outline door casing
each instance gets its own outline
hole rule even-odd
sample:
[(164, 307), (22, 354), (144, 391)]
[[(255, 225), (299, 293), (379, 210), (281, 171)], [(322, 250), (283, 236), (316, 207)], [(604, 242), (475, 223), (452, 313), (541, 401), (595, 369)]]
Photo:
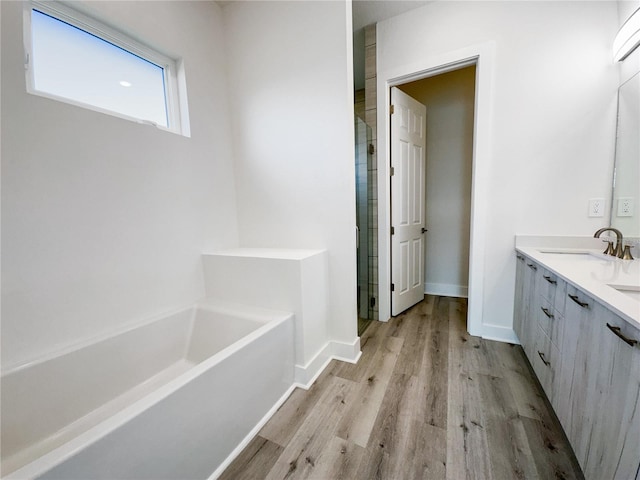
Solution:
[(389, 184), (390, 164), (390, 87), (425, 78), (472, 65), (476, 65), (472, 181), (470, 256), (469, 261), (469, 291), (467, 321), (467, 329), (470, 334), (481, 337), (486, 330), (483, 320), (483, 301), (484, 287), (483, 280), (486, 233), (485, 229), (488, 206), (488, 173), (491, 157), (491, 109), (493, 94), (493, 74), (495, 66), (495, 45), (492, 41), (433, 57), (427, 57), (423, 61), (397, 67), (391, 70), (378, 72), (377, 81), (379, 132), (383, 133), (378, 139), (379, 203), (378, 207), (379, 227), (379, 310), (380, 320), (387, 321), (390, 317), (391, 296), (390, 233), (390, 188)]

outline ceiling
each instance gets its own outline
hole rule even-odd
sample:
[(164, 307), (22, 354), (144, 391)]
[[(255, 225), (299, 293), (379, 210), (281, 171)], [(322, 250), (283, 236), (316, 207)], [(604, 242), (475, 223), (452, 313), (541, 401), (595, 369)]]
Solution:
[(401, 14), (422, 6), (434, 0), (353, 0), (352, 4), (353, 18), (353, 27), (354, 33), (366, 26)]
[(365, 79), (364, 66), (365, 61), (364, 32), (364, 27), (393, 17), (423, 6), (434, 0), (353, 0), (352, 4), (353, 24), (353, 47), (354, 69), (354, 88), (357, 90), (364, 88)]

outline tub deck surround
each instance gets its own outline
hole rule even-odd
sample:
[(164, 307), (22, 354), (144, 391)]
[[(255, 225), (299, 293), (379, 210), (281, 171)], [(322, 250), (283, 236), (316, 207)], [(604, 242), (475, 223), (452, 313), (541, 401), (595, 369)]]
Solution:
[(354, 363), (360, 356), (360, 345), (354, 323), (354, 337), (346, 342), (332, 338), (328, 329), (328, 251), (321, 249), (236, 248), (203, 254), (203, 260), (206, 292), (208, 296), (250, 305), (293, 312), (295, 316), (295, 382), (303, 388), (308, 388), (332, 358)]
[[(94, 342), (67, 349), (57, 357), (51, 356), (2, 373), (2, 478), (206, 478), (248, 441), (292, 391), (294, 382), (293, 317), (291, 313), (207, 299), (194, 306)], [(186, 447), (175, 449), (176, 443)]]
[(640, 286), (640, 260), (623, 260), (602, 254), (604, 247), (602, 240), (589, 237), (530, 236), (518, 235), (515, 240), (516, 250), (543, 266), (592, 297), (597, 301), (620, 316), (636, 328), (640, 328), (640, 302), (616, 289), (611, 286)]

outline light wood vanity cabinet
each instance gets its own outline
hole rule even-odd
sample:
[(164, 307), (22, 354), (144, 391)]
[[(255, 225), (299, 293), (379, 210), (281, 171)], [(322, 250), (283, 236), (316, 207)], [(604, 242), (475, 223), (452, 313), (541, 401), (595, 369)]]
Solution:
[[(564, 282), (538, 264), (535, 271), (526, 265), (535, 263), (525, 256), (522, 261), (518, 259), (518, 275), (514, 313), (522, 316), (514, 324), (526, 354), (567, 435), (587, 480), (620, 479), (640, 480), (640, 343), (640, 331), (577, 288)], [(526, 276), (533, 270), (540, 278), (527, 281)], [(521, 305), (525, 300), (530, 306)]]
[(514, 328), (524, 350), (550, 401), (554, 402), (556, 380), (559, 364), (558, 342), (561, 334), (562, 312), (564, 305), (562, 298), (564, 294), (565, 283), (533, 261), (523, 255), (518, 255), (517, 262), (515, 312), (514, 313)]

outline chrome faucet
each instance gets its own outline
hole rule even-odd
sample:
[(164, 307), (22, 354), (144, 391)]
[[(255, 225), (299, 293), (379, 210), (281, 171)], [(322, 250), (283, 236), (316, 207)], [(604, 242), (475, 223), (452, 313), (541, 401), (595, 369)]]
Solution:
[(619, 258), (623, 258), (623, 235), (618, 229), (611, 227), (605, 227), (596, 231), (593, 238), (599, 238), (602, 233), (606, 231), (610, 231), (616, 234), (616, 245), (613, 250), (613, 251), (608, 254), (615, 256)]

